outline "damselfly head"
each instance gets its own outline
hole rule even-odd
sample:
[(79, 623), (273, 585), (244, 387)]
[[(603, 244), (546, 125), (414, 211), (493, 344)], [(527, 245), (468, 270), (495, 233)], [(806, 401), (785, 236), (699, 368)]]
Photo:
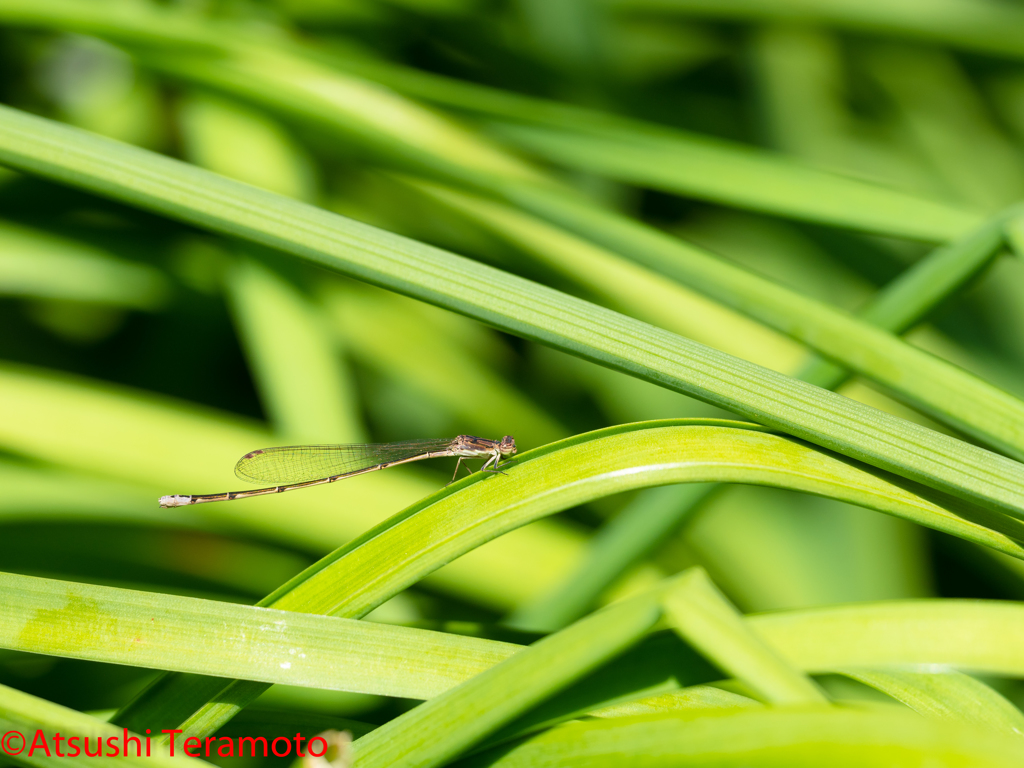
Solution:
[(514, 438), (510, 435), (506, 435), (501, 440), (498, 447), (499, 452), (504, 456), (509, 456), (515, 454), (517, 449)]

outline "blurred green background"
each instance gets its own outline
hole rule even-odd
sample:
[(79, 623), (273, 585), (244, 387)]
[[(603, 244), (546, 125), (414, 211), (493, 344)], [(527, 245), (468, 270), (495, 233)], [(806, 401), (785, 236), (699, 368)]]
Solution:
[[(904, 3), (824, 3), (817, 14), (796, 3), (599, 2), (535, 0), (189, 0), (152, 4), (175, 23), (133, 22), (144, 3), (0, 2), (0, 102), (160, 152), (527, 276), (780, 371), (795, 372), (807, 353), (797, 343), (607, 251), (553, 256), (537, 246), (536, 221), (494, 217), (444, 184), (489, 167), (549, 175), (602, 203), (702, 246), (739, 266), (850, 311), (946, 237), (1023, 197), (1024, 44), (999, 30), (1022, 30), (1019, 3), (954, 2), (915, 26)], [(0, 542), (0, 571), (252, 603), (310, 563), (448, 481), (448, 463), (395, 470), (297, 494), (174, 510), (157, 508), (160, 494), (235, 491), (234, 463), (244, 452), (267, 445), (514, 434), (522, 450), (606, 425), (664, 417), (728, 415), (707, 405), (483, 326), (468, 319), (236, 242), (38, 179), (2, 171), (0, 178)], [(509, 534), (458, 560), (370, 615), (390, 622), (503, 621), (531, 629), (554, 599), (568, 620), (594, 603), (701, 563), (741, 610), (757, 611), (916, 596), (1023, 597), (1024, 569), (1016, 561), (882, 515), (822, 499), (771, 489), (670, 487), (604, 500)], [(629, 161), (629, 145), (601, 133), (605, 113), (629, 118), (637, 135), (672, 127), (674, 140), (708, 144), (762, 162), (858, 179), (931, 202), (933, 235), (830, 224), (815, 214), (777, 215), (772, 199), (787, 192), (745, 177), (685, 179), (686, 158), (678, 175)], [(907, 337), (914, 343), (1024, 397), (1024, 266), (1006, 255)], [(81, 710), (120, 707), (151, 677), (142, 670), (0, 651), (0, 682)], [(566, 598), (604, 526), (640, 518), (665, 521), (643, 560), (613, 567), (598, 595)], [(260, 704), (382, 721), (406, 705), (373, 697), (276, 687)], [(905, 417), (931, 423), (858, 380), (842, 392)]]

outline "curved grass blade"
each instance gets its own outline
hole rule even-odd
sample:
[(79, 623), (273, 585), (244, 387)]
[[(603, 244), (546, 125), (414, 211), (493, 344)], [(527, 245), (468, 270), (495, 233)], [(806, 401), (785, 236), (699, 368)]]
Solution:
[[(520, 607), (507, 620), (515, 626), (534, 628), (558, 628), (583, 615), (607, 588), (632, 565), (638, 562), (692, 514), (714, 487), (682, 486), (647, 491), (598, 531), (588, 547), (586, 558), (560, 587), (537, 601)], [(860, 317), (895, 333), (905, 331), (925, 317), (942, 301), (986, 266), (997, 253), (1004, 216), (1000, 216), (988, 226), (934, 251), (877, 293), (859, 313)], [(818, 359), (805, 365), (798, 378), (832, 390), (848, 378), (848, 372), (832, 363)], [(1012, 212), (1004, 215), (1013, 222)]]
[(524, 768), (528, 766), (584, 764), (596, 768), (643, 764), (646, 768), (668, 768), (683, 765), (713, 765), (717, 768), (738, 768), (754, 765), (784, 765), (793, 768), (818, 768), (823, 765), (845, 768), (873, 765), (913, 768), (923, 765), (969, 765), (981, 768), (1010, 768), (1024, 760), (1024, 746), (1019, 739), (956, 723), (926, 720), (912, 713), (882, 708), (864, 711), (834, 707), (816, 708), (758, 708), (727, 710), (689, 717), (675, 714), (571, 723), (551, 729), (511, 748), (504, 747), (458, 763), (459, 767), (490, 766), (497, 768)]
[[(223, 232), (260, 242), (375, 284), (444, 306), (509, 331), (706, 400), (834, 450), (954, 494), (1024, 517), (1024, 466), (991, 453), (728, 356), (520, 278), (263, 191), (227, 180), (179, 162), (5, 108), (0, 109), (0, 159), (7, 164)], [(1013, 421), (999, 423), (999, 431), (1013, 430)], [(992, 403), (998, 411), (1004, 404), (999, 397)]]

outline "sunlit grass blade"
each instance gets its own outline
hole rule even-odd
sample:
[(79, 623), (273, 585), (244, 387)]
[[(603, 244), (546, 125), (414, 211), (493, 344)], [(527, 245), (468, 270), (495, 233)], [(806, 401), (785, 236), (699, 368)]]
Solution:
[(940, 672), (923, 672), (864, 670), (840, 670), (841, 673), (883, 692), (925, 716), (958, 720), (1020, 736), (1024, 734), (1024, 713), (990, 687), (970, 676), (951, 670)]
[(679, 634), (707, 658), (769, 702), (775, 704), (798, 704), (823, 703), (828, 700), (815, 683), (793, 668), (749, 629), (740, 614), (710, 580), (703, 569), (694, 568), (682, 575), (662, 598), (667, 621)]
[[(261, 242), (350, 275), (457, 311), (504, 329), (713, 402), (816, 443), (957, 495), (1024, 516), (1024, 466), (996, 455), (723, 354), (537, 284), (291, 200), (234, 182), (176, 161), (5, 108), (0, 111), (0, 157), (5, 163), (223, 232)], [(1001, 417), (996, 432), (1013, 437), (1014, 419), (1001, 411), (1017, 402), (994, 396), (977, 406)], [(937, 374), (943, 380), (956, 378), (943, 364)], [(882, 333), (885, 345), (906, 346)], [(815, 323), (822, 319), (816, 304), (810, 314)], [(851, 339), (841, 332), (835, 338), (845, 343)], [(736, 277), (745, 281), (753, 277), (742, 272)], [(787, 291), (779, 300), (794, 301)]]
[[(24, 651), (156, 668), (199, 671), (228, 675), (239, 670), (264, 679), (422, 699), (436, 696), (515, 655), (521, 646), (491, 640), (345, 619), (275, 611), (234, 604), (6, 574), (0, 577), (9, 598), (0, 621), (0, 645)], [(796, 668), (814, 672), (879, 673), (913, 665), (940, 665), (1020, 677), (1024, 659), (1013, 638), (1024, 624), (1021, 605), (992, 602), (921, 601), (871, 604), (834, 611), (795, 611), (743, 621)], [(521, 720), (520, 729), (558, 715), (562, 718), (589, 711), (608, 717), (621, 716), (642, 706), (653, 709), (698, 709), (750, 705), (739, 697), (673, 693), (688, 680), (711, 679), (717, 674), (712, 668), (678, 663), (686, 648), (662, 634), (600, 673), (568, 691), (555, 708), (539, 708), (533, 724)], [(823, 654), (804, 655), (802, 635), (821, 640), (828, 634), (849, 633), (851, 639), (832, 642)], [(865, 632), (874, 632), (867, 654), (858, 645)], [(972, 642), (971, 631), (991, 631), (982, 643)], [(773, 630), (780, 620), (794, 630), (783, 635)], [(156, 711), (151, 725), (163, 723)], [(247, 642), (239, 644), (240, 632), (246, 632)]]
[[(39, 654), (224, 677), (239, 675), (259, 681), (414, 699), (432, 699), (509, 659), (522, 649), (517, 645), (472, 637), (364, 621), (277, 611), (223, 602), (0, 573), (8, 600), (0, 621), (0, 647)], [(654, 642), (581, 681), (540, 709), (535, 717), (515, 723), (516, 731), (586, 713), (608, 717), (681, 709), (717, 708), (753, 705), (750, 699), (714, 689), (677, 691), (681, 684), (715, 675), (697, 659), (678, 660), (680, 647)], [(634, 634), (650, 627), (659, 615), (655, 601), (647, 600), (649, 618)], [(150, 726), (177, 726), (161, 720)], [(223, 687), (226, 680), (206, 679)], [(619, 619), (636, 614), (627, 610)]]
[[(167, 65), (188, 76), (262, 102), (277, 99), (275, 107), (329, 123), (366, 145), (410, 163), (504, 192), (521, 204), (586, 232), (588, 237), (595, 238), (690, 283), (726, 304), (737, 305), (758, 319), (815, 346), (828, 355), (896, 390), (931, 414), (1017, 458), (1024, 455), (1024, 406), (1008, 395), (924, 353), (903, 350), (899, 342), (829, 308), (699, 253), (639, 224), (581, 202), (567, 199), (565, 190), (543, 184), (536, 189), (521, 186), (522, 181), (542, 178), (453, 126), (436, 121), (410, 103), (402, 103), (355, 80), (333, 75), (310, 62), (283, 53), (281, 58), (189, 63), (176, 58)], [(900, 363), (901, 351), (915, 358), (900, 377), (892, 372), (893, 359)], [(379, 115), (399, 111), (406, 119), (382, 121)], [(423, 130), (412, 131), (410, 125), (418, 120)], [(906, 370), (915, 371), (916, 377), (908, 382)]]
[(752, 765), (783, 765), (795, 768), (817, 768), (822, 765), (851, 768), (867, 765), (888, 765), (897, 768), (915, 768), (922, 765), (969, 765), (981, 768), (1011, 768), (1024, 759), (1024, 748), (1019, 739), (956, 723), (929, 721), (909, 712), (831, 708), (762, 708), (732, 710), (692, 718), (679, 715), (662, 715), (572, 723), (549, 730), (511, 748), (506, 747), (460, 762), (459, 766), (493, 766), (497, 768), (524, 768), (528, 766), (581, 764), (598, 768), (641, 764), (650, 768), (667, 768), (684, 764), (739, 768)]
[[(310, 568), (260, 603), (267, 607), (357, 618), (438, 568), (495, 537), (550, 514), (613, 493), (673, 482), (737, 481), (789, 487), (830, 496), (953, 531), (966, 532), (1013, 552), (1021, 548), (1014, 540), (967, 521), (903, 489), (845, 463), (784, 438), (719, 422), (673, 426), (669, 421), (613, 428), (573, 438), (523, 455), (508, 467), (498, 483), (466, 479), (415, 505)], [(199, 709), (184, 722), (194, 732), (210, 733), (263, 690), (256, 683), (238, 683), (231, 692), (218, 694), (218, 703), (201, 705), (218, 690), (212, 682), (191, 697), (183, 692), (194, 685), (187, 680), (171, 679), (135, 701), (117, 720), (130, 727), (149, 718), (161, 719), (162, 700), (174, 701), (176, 708), (191, 700)]]
[[(6, 604), (0, 626), (0, 646), (24, 651), (183, 672), (411, 698), (431, 698), (505, 659), (516, 647), (404, 627), (279, 611), (228, 603), (0, 573)], [(472, 647), (471, 662), (446, 663)], [(368, 663), (375, 655), (380, 661)]]
[[(691, 514), (708, 491), (695, 486), (648, 491), (597, 533), (589, 548), (585, 562), (556, 590), (537, 601), (521, 607), (507, 619), (517, 626), (552, 628), (559, 627), (580, 616), (620, 574), (650, 551)], [(965, 283), (994, 257), (1002, 240), (1004, 217), (1000, 216), (986, 227), (932, 252), (876, 294), (860, 311), (861, 317), (890, 331), (902, 332), (928, 315), (944, 299)], [(798, 377), (820, 386), (833, 389), (845, 380), (849, 373), (835, 364), (819, 359), (805, 365)], [(1011, 211), (1005, 217), (1013, 218)]]
[(432, 768), (454, 757), (515, 717), (635, 643), (655, 626), (662, 614), (658, 600), (664, 589), (658, 589), (616, 604), (583, 619), (570, 627), (543, 639), (463, 684), (395, 719), (359, 740), (354, 746), (355, 759), (366, 768), (413, 767)]

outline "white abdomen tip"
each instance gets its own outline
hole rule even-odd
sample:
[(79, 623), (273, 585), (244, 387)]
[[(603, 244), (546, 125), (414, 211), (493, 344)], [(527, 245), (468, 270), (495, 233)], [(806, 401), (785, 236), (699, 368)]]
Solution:
[(192, 496), (174, 495), (161, 496), (159, 500), (159, 505), (164, 508), (183, 506), (188, 505)]

